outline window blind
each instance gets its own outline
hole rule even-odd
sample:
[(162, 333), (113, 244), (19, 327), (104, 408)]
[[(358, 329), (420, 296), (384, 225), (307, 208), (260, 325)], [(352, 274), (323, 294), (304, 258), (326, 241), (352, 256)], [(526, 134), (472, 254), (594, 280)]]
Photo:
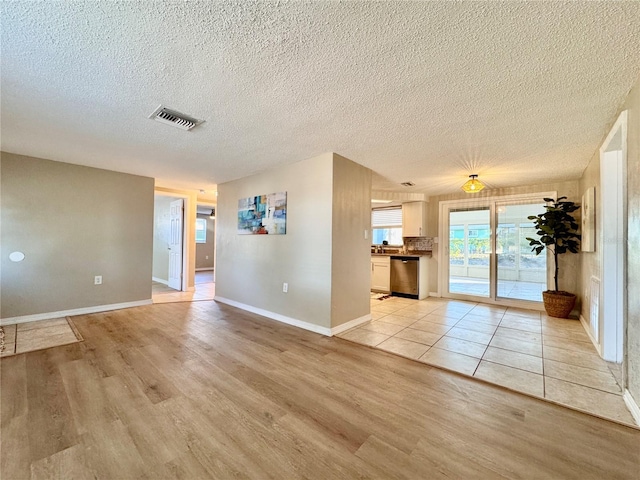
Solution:
[(376, 209), (372, 210), (372, 228), (387, 227), (402, 227), (402, 207), (395, 207), (391, 208)]

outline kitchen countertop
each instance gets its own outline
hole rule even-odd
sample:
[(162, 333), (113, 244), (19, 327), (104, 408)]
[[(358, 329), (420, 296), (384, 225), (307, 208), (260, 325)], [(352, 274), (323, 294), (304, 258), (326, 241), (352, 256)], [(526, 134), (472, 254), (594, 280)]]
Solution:
[(430, 257), (431, 255), (430, 253), (412, 254), (389, 253), (388, 253), (371, 253), (372, 257), (376, 256), (383, 257), (397, 256), (402, 257)]

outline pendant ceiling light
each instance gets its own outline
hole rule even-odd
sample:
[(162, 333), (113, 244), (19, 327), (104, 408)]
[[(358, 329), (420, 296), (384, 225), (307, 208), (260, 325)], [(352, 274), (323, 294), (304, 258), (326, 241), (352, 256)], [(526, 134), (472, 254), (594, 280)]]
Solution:
[(478, 175), (477, 174), (468, 175), (470, 179), (461, 187), (466, 193), (476, 193), (480, 191), (485, 188), (484, 184), (477, 179)]

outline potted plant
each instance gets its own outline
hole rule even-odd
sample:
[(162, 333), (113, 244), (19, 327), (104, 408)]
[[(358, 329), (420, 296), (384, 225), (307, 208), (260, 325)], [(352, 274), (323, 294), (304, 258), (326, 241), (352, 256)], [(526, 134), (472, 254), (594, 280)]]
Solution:
[(536, 216), (529, 216), (528, 219), (533, 221), (539, 239), (526, 237), (533, 251), (537, 256), (546, 248), (552, 252), (554, 260), (554, 282), (555, 290), (548, 290), (542, 293), (545, 309), (548, 315), (560, 318), (568, 318), (576, 302), (576, 295), (558, 289), (558, 275), (559, 269), (558, 256), (567, 253), (579, 253), (579, 242), (581, 237), (578, 233), (578, 223), (571, 214), (581, 206), (565, 199), (568, 197), (561, 197), (556, 200), (549, 198), (543, 198), (549, 204), (545, 206), (546, 211)]

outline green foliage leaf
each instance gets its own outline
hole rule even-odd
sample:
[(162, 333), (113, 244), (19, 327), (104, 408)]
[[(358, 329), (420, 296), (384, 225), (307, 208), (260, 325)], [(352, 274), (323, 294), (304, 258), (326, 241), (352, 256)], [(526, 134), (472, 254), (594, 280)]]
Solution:
[[(536, 230), (539, 239), (527, 238), (532, 249), (531, 251), (538, 255), (547, 247), (554, 255), (554, 259), (557, 263), (557, 255), (563, 254), (568, 252), (575, 253), (579, 253), (579, 242), (582, 238), (578, 232), (579, 225), (571, 213), (579, 209), (580, 205), (567, 200), (567, 196), (562, 196), (555, 200), (551, 198), (546, 198), (542, 199), (548, 204), (544, 206), (546, 212), (533, 216), (528, 216), (529, 220), (533, 221), (533, 226)], [(555, 279), (557, 284), (557, 275)]]

